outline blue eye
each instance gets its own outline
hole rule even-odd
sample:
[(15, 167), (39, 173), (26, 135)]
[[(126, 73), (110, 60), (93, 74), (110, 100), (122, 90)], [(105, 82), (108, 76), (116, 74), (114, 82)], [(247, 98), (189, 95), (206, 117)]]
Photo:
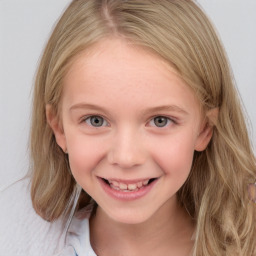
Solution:
[(86, 123), (91, 126), (95, 127), (99, 127), (106, 126), (108, 125), (106, 120), (103, 120), (105, 119), (99, 116), (89, 116), (91, 117), (87, 117), (85, 120)]
[(166, 126), (170, 124), (171, 121), (170, 118), (169, 118), (162, 116), (158, 116), (154, 118), (150, 121), (150, 125), (155, 126), (161, 128)]

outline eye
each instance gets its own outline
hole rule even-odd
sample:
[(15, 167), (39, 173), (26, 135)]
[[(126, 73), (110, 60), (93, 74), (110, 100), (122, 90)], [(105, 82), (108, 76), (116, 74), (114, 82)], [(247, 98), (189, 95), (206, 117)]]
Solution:
[(158, 117), (154, 117), (150, 122), (150, 125), (153, 126), (155, 126), (161, 128), (166, 126), (170, 124), (172, 121), (171, 119), (163, 116), (156, 116)]
[(91, 117), (87, 117), (84, 121), (89, 125), (94, 127), (98, 127), (107, 126), (108, 124), (106, 120), (100, 116), (89, 116)]

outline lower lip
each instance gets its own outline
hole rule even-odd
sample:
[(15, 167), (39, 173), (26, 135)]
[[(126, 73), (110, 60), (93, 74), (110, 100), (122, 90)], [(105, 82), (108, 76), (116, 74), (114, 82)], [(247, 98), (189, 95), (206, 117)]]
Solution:
[(124, 192), (120, 190), (116, 190), (112, 188), (107, 184), (105, 182), (102, 178), (98, 178), (101, 185), (105, 192), (110, 196), (115, 199), (121, 200), (124, 201), (130, 201), (135, 200), (141, 198), (149, 193), (156, 183), (157, 183), (158, 179), (156, 179), (148, 185), (146, 186), (141, 187), (138, 191)]

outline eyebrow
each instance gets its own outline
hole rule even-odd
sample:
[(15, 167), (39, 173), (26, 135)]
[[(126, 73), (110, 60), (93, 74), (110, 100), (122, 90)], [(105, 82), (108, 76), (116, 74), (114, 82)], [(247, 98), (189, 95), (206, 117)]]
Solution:
[[(163, 111), (170, 111), (177, 112), (184, 115), (188, 115), (188, 112), (183, 109), (183, 108), (176, 105), (162, 105), (164, 106), (160, 106), (148, 108), (145, 110), (141, 112), (145, 115), (156, 112)], [(108, 113), (108, 111), (104, 108), (97, 105), (85, 103), (79, 103), (70, 107), (70, 111), (72, 111), (78, 109), (91, 109), (99, 111), (104, 111), (102, 112)]]
[(101, 111), (105, 111), (106, 113), (106, 110), (104, 108), (97, 105), (85, 103), (79, 103), (77, 104), (76, 104), (72, 106), (71, 106), (69, 110), (72, 111), (78, 109), (92, 109)]
[(168, 111), (177, 112), (184, 115), (188, 115), (188, 112), (186, 111), (182, 108), (176, 105), (162, 105), (164, 106), (159, 106), (146, 109), (143, 113), (146, 114), (154, 112), (164, 111)]
[(70, 107), (69, 111), (71, 112), (75, 110), (79, 110), (86, 109), (94, 111), (97, 111), (105, 113), (108, 116), (110, 116), (110, 114), (108, 110), (103, 107), (97, 105), (86, 103), (80, 103), (76, 104)]

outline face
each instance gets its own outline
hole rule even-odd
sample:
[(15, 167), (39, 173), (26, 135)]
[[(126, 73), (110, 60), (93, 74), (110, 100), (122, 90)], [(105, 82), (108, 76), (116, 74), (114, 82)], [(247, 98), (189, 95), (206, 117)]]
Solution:
[(61, 117), (62, 125), (57, 125), (56, 118), (48, 112), (48, 120), (54, 131), (57, 142), (63, 150), (67, 150), (69, 158), (71, 170), (75, 179), (81, 186), (98, 204), (99, 208), (111, 218), (122, 223), (138, 223), (146, 221), (166, 206), (176, 205), (176, 193), (185, 182), (190, 172), (194, 150), (204, 150), (209, 140), (200, 109), (199, 104), (190, 88), (177, 76), (172, 68), (160, 58), (144, 50), (115, 39), (109, 39), (101, 42), (77, 57), (64, 80)]

